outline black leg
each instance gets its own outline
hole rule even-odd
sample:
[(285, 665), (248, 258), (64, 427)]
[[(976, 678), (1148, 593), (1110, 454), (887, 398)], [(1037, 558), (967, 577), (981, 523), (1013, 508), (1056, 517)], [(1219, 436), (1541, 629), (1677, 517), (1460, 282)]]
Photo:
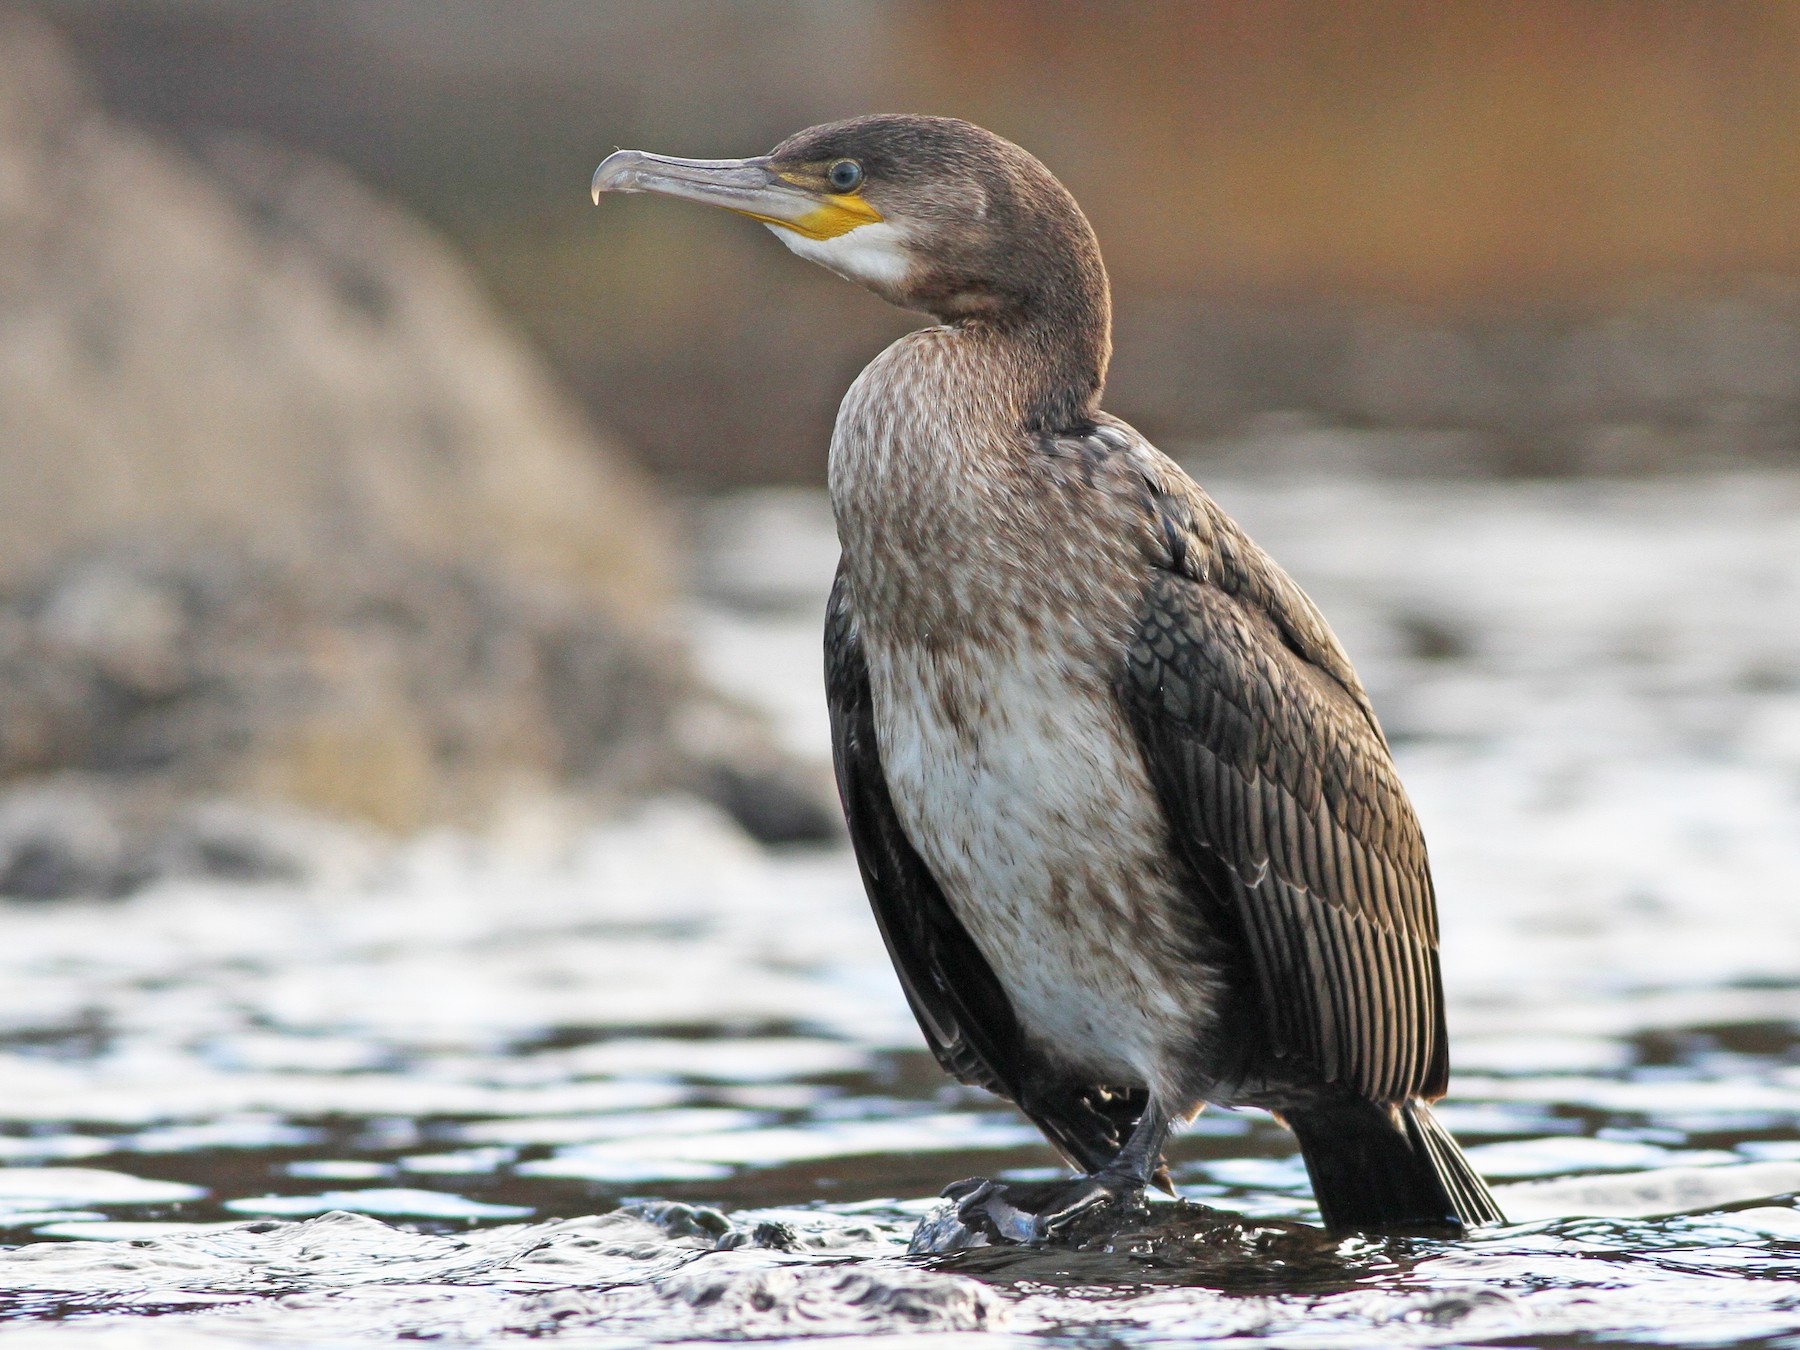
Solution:
[(1169, 1117), (1152, 1096), (1122, 1150), (1100, 1175), (1117, 1177), (1131, 1183), (1140, 1191), (1147, 1187), (1160, 1162), (1171, 1127)]

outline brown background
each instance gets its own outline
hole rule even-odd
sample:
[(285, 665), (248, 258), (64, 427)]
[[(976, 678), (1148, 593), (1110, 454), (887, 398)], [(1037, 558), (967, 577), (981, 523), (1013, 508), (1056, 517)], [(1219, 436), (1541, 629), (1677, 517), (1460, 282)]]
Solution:
[(1800, 442), (1800, 394), (1788, 373), (1798, 323), (1786, 281), (1800, 266), (1800, 6), (1581, 0), (1355, 3), (1083, 3), (1078, 0), (642, 0), (638, 3), (444, 0), (64, 0), (50, 9), (120, 109), (192, 138), (217, 127), (254, 129), (338, 157), (450, 233), (597, 415), (657, 471), (682, 485), (818, 480), (837, 394), (873, 349), (910, 321), (785, 252), (748, 223), (654, 200), (586, 204), (591, 167), (616, 144), (703, 156), (755, 153), (807, 123), (879, 108), (966, 115), (1022, 142), (1066, 178), (1098, 226), (1118, 292), (1118, 353), (1110, 406), (1171, 445), (1253, 434), (1275, 413), (1326, 426), (1474, 430), (1415, 443), (1407, 468), (1547, 470), (1675, 467), (1698, 458), (1794, 459)]

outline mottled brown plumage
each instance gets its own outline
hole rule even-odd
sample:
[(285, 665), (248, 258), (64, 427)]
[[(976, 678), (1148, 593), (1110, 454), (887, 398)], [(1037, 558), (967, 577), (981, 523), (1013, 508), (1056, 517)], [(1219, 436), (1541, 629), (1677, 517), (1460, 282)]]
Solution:
[(989, 1183), (961, 1188), (963, 1216), (1013, 1238), (1040, 1238), (1093, 1202), (1139, 1188), (1158, 1171), (1167, 1127), (1209, 1103), (1267, 1106), (1297, 1132), (1327, 1221), (1335, 1226), (1457, 1226), (1499, 1218), (1490, 1196), (1426, 1107), (1448, 1078), (1433, 894), (1424, 843), (1366, 694), (1323, 618), (1295, 584), (1174, 464), (1098, 405), (1111, 340), (1107, 283), (1092, 229), (1061, 183), (1022, 149), (964, 122), (879, 116), (811, 129), (760, 160), (707, 165), (620, 153), (596, 174), (596, 187), (659, 190), (721, 203), (766, 221), (794, 250), (938, 321), (878, 355), (847, 393), (832, 444), (831, 490), (844, 552), (827, 619), (827, 681), (840, 790), (869, 896), (912, 1008), (946, 1070), (1014, 1100), (1088, 1179), (1033, 1202)]

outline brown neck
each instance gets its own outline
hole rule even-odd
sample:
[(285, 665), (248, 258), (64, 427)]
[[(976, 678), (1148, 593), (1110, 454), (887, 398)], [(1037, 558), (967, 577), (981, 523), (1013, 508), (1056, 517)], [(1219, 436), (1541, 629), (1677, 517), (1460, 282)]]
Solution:
[(1070, 265), (1033, 279), (1034, 285), (1008, 303), (958, 321), (956, 325), (994, 342), (1012, 380), (1023, 427), (1027, 432), (1055, 434), (1088, 427), (1097, 415), (1111, 350), (1109, 290), (1104, 270), (1097, 260), (1070, 260)]

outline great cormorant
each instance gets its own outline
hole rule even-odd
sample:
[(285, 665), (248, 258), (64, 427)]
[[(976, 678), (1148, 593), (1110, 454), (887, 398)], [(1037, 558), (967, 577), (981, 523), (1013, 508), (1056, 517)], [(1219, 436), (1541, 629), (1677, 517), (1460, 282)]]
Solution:
[(843, 552), (825, 621), (827, 682), (838, 784), (867, 893), (912, 1009), (943, 1068), (1014, 1102), (1084, 1176), (1049, 1190), (971, 1182), (950, 1189), (966, 1216), (1021, 1241), (1048, 1237), (1094, 1206), (1166, 1181), (1162, 1152), (1171, 1127), (1210, 1103), (1266, 1107), (1296, 1133), (1325, 1222), (1334, 1229), (1460, 1228), (1501, 1218), (1491, 1195), (1426, 1104), (1444, 1093), (1448, 1069), (1433, 890), (1424, 842), (1366, 691), (1310, 599), (1175, 464), (1098, 405), (1110, 352), (1110, 290), (1095, 236), (1073, 197), (1038, 160), (1011, 142), (959, 119), (882, 114), (810, 128), (754, 159), (701, 162), (619, 150), (596, 170), (592, 191), (658, 192), (727, 208), (767, 224), (790, 250), (936, 321), (877, 355), (844, 397), (831, 446), (829, 482)]

